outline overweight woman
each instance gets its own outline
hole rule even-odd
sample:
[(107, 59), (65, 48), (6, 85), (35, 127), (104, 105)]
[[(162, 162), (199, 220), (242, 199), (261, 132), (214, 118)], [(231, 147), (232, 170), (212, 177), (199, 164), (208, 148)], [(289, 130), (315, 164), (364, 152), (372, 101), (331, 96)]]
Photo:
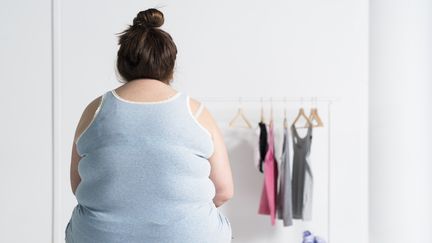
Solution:
[(129, 27), (120, 33), (117, 60), (117, 71), (123, 83), (120, 87), (105, 92), (87, 105), (77, 126), (73, 143), (70, 173), (72, 191), (76, 197), (78, 202), (65, 229), (65, 239), (67, 243), (222, 243), (232, 242), (232, 231), (230, 221), (217, 208), (233, 197), (234, 190), (231, 167), (221, 132), (212, 116), (203, 104), (186, 93), (173, 89), (170, 84), (173, 78), (177, 49), (170, 35), (160, 28), (164, 21), (164, 15), (157, 9), (149, 9), (138, 13)]

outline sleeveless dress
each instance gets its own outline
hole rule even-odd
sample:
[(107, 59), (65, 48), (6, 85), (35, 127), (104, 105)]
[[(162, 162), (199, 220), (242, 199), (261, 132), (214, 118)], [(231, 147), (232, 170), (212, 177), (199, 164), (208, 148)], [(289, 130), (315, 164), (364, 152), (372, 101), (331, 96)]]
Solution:
[(305, 221), (310, 221), (312, 217), (313, 182), (313, 176), (310, 159), (309, 157), (311, 148), (312, 138), (312, 126), (307, 127), (307, 134), (303, 138), (299, 136), (296, 128), (293, 123), (291, 126), (293, 146), (294, 155), (293, 158), (292, 185), (292, 201), (293, 219), (302, 219)]
[(212, 200), (215, 195), (215, 186), (209, 178), (211, 168), (208, 159), (213, 153), (213, 144), (211, 135), (196, 119), (189, 106), (190, 97), (180, 91), (166, 100), (151, 102), (139, 102), (122, 99), (113, 89), (103, 94), (101, 103), (90, 124), (77, 139), (76, 144), (77, 151), (81, 157), (78, 168), (81, 179), (75, 194), (78, 203), (74, 209), (65, 230), (65, 239), (67, 243), (214, 243), (224, 243), (231, 242), (232, 232), (230, 221), (216, 207)]

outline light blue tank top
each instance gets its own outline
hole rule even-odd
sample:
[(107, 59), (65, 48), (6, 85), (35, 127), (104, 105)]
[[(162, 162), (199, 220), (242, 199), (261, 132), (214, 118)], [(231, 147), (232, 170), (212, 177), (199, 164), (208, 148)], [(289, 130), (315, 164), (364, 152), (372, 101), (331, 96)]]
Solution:
[(189, 106), (189, 96), (181, 92), (163, 101), (149, 102), (138, 102), (126, 100), (116, 94), (114, 89), (103, 93), (102, 101), (91, 123), (77, 139), (76, 148), (81, 157), (78, 168), (81, 179), (75, 194), (78, 202), (65, 229), (65, 239), (67, 243), (171, 243), (222, 243), (231, 242), (232, 234), (230, 221), (216, 207), (212, 200), (215, 195), (215, 186), (209, 178), (211, 168), (208, 159), (213, 154), (213, 145), (211, 135), (196, 119)]

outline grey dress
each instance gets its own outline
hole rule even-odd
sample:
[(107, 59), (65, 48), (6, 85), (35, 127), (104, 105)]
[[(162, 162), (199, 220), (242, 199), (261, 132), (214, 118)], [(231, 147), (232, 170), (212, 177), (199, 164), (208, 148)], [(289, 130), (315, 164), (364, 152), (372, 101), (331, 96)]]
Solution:
[(310, 161), (309, 156), (311, 147), (312, 135), (312, 127), (307, 127), (308, 131), (305, 137), (301, 138), (297, 132), (297, 130), (293, 124), (291, 127), (293, 143), (293, 149), (294, 153), (293, 158), (292, 190), (293, 214), (293, 218), (296, 219), (311, 220), (312, 213), (313, 179), (313, 175)]

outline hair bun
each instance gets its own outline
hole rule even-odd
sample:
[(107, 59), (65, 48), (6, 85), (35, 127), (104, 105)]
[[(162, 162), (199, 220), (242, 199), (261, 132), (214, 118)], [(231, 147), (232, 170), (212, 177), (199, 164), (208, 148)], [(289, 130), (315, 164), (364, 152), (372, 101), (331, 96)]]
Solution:
[(158, 27), (162, 26), (164, 22), (164, 16), (162, 12), (156, 9), (152, 8), (142, 11), (140, 11), (134, 19), (133, 21), (133, 25), (137, 26), (141, 26), (149, 28)]

